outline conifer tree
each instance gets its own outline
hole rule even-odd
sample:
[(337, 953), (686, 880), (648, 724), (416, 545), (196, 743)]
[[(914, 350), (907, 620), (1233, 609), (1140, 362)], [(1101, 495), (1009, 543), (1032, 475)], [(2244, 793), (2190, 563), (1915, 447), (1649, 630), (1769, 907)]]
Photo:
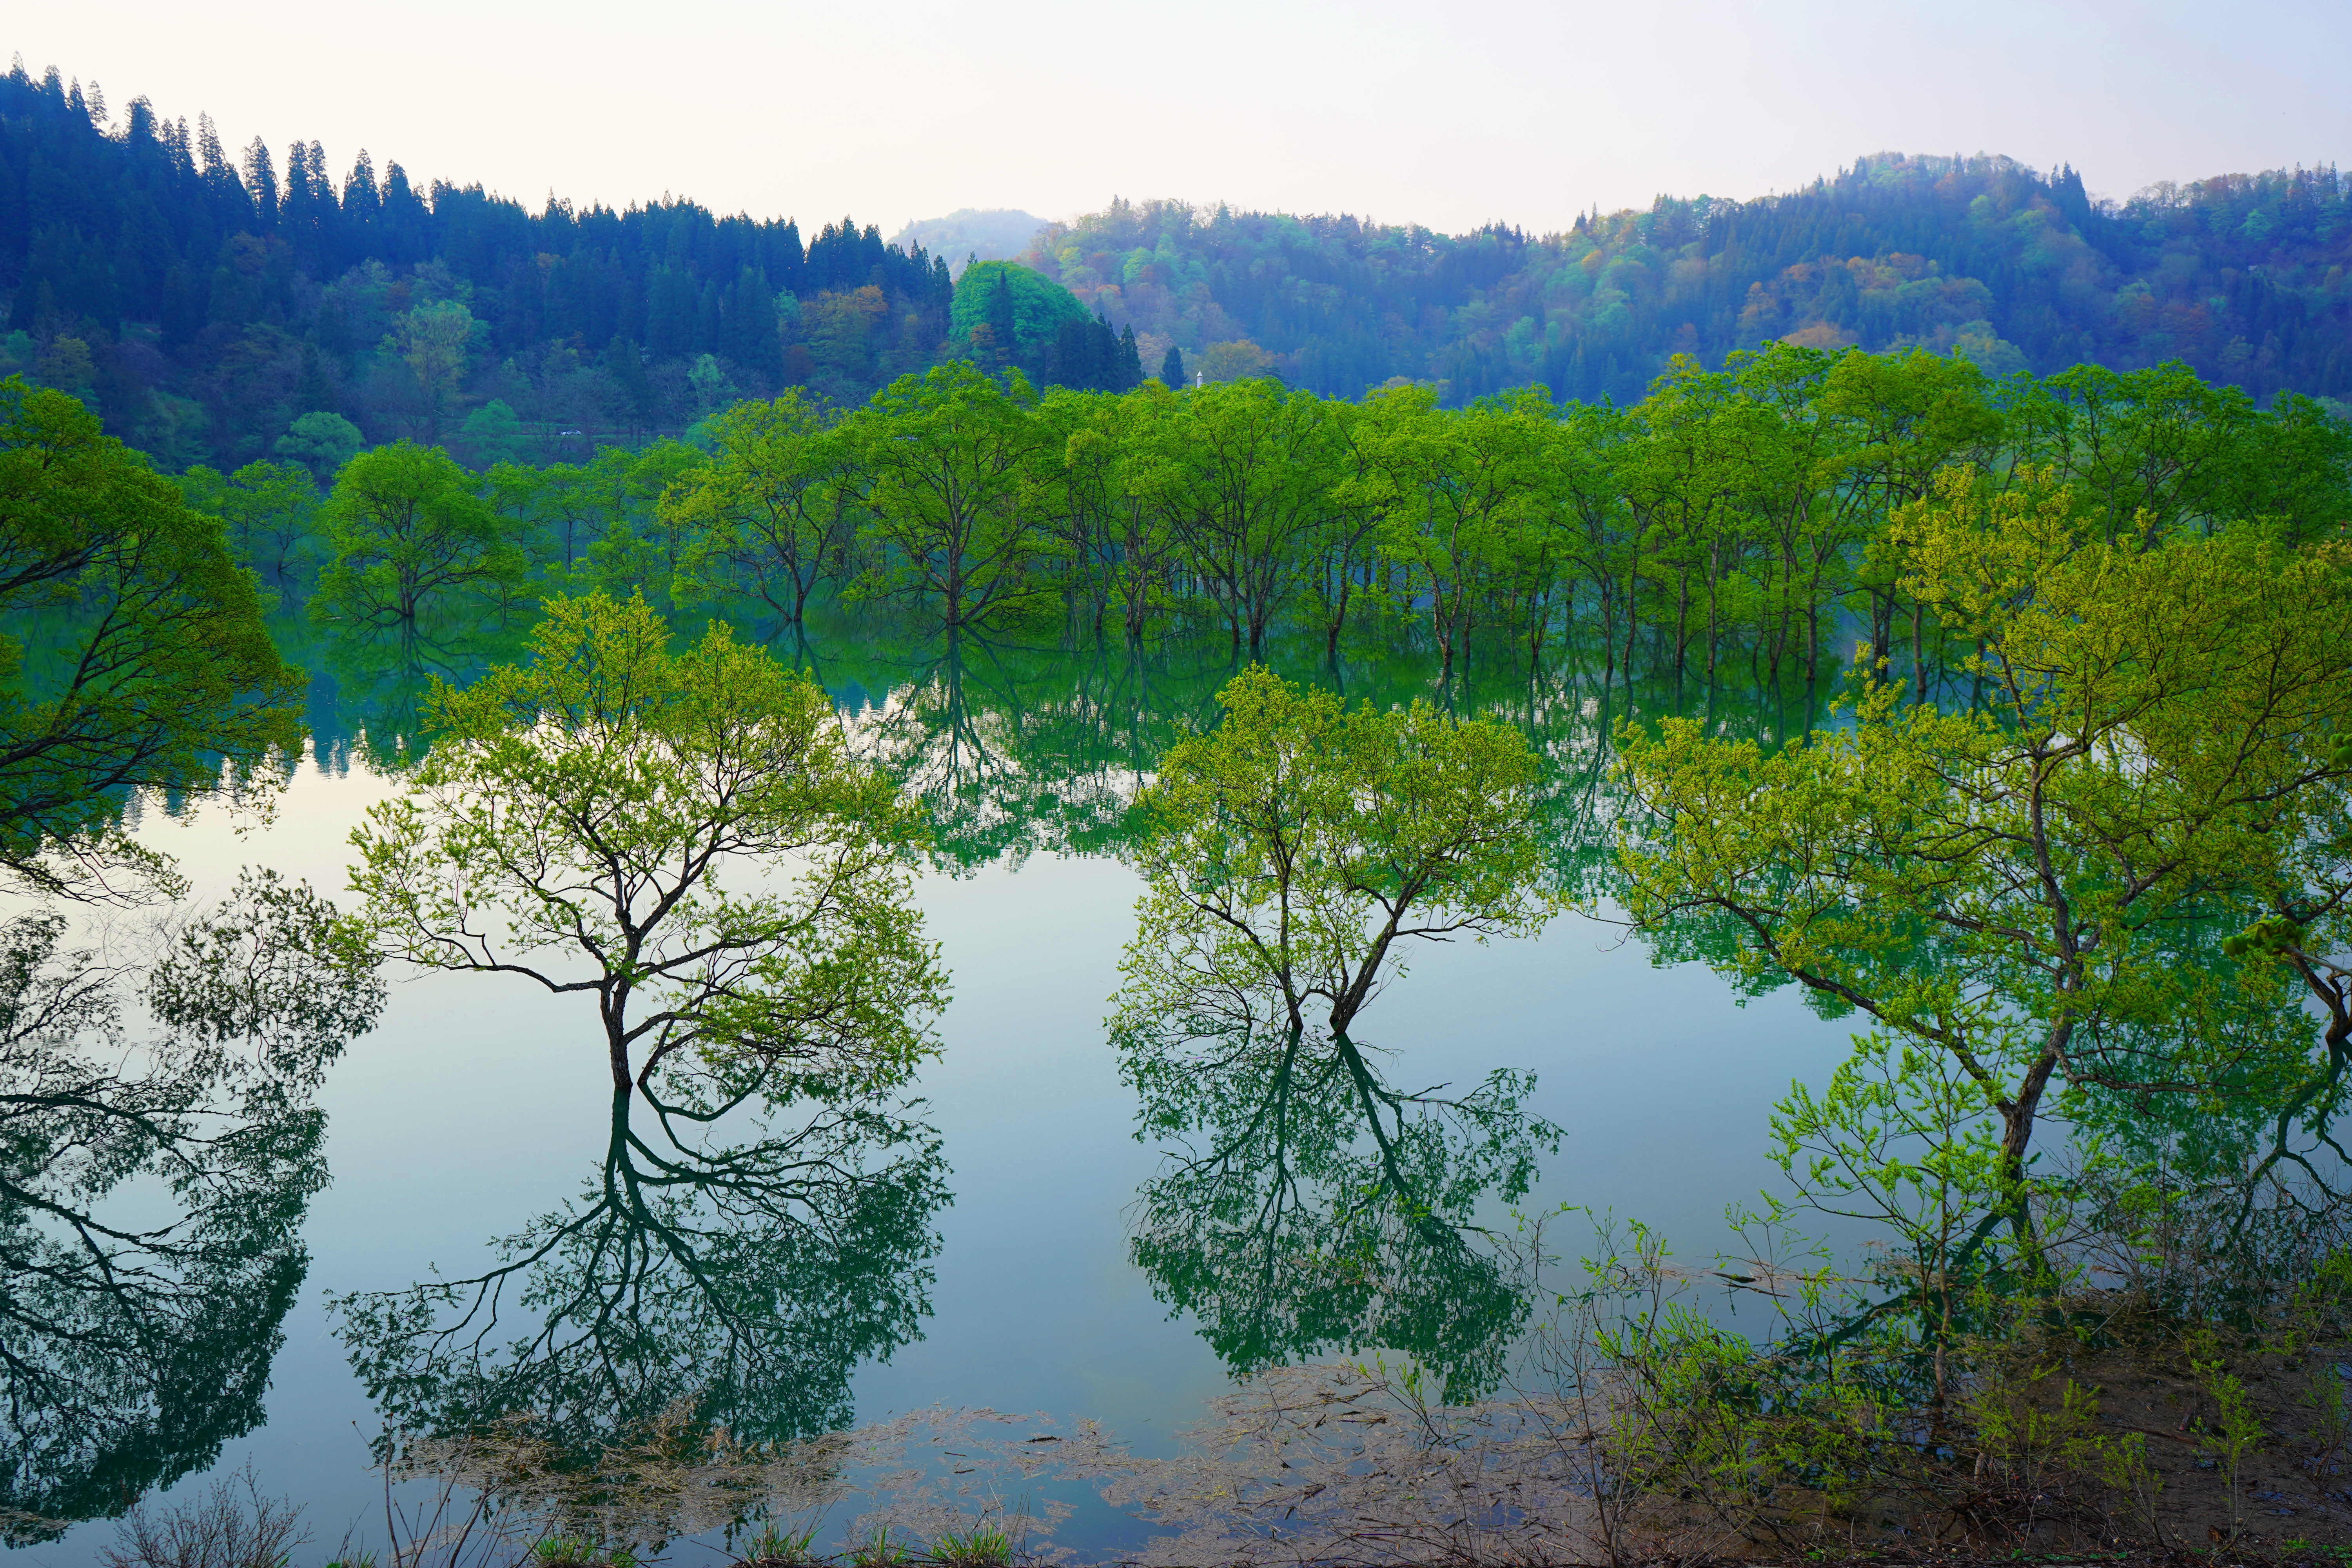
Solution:
[(1180, 349), (1171, 342), (1163, 360), (1159, 377), (1163, 384), (1173, 390), (1180, 389), (1187, 384), (1186, 367)]
[(635, 343), (624, 336), (615, 336), (607, 353), (607, 368), (615, 389), (616, 412), (635, 430), (654, 423), (656, 395)]
[(280, 203), (279, 188), (269, 153), (262, 138), (257, 135), (248, 145), (244, 155), (244, 178), (254, 204), (256, 221), (265, 235), (276, 226)]
[(1117, 368), (1113, 389), (1121, 392), (1131, 390), (1143, 379), (1139, 349), (1132, 323), (1123, 329), (1119, 339)]

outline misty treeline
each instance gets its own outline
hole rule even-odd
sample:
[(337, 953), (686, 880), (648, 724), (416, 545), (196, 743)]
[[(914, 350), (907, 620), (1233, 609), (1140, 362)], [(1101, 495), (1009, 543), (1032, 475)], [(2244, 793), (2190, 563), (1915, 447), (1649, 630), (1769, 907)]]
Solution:
[(1895, 658), (1924, 686), (1940, 658), (1937, 619), (1906, 596), (1885, 529), (1945, 469), (1963, 466), (1997, 489), (2031, 478), (2062, 482), (2105, 536), (2147, 538), (2255, 521), (2299, 542), (2333, 531), (2352, 506), (2352, 430), (2313, 401), (2284, 394), (2266, 410), (2179, 365), (1990, 380), (1962, 357), (1770, 346), (1714, 372), (1683, 360), (1637, 405), (1556, 405), (1538, 388), (1447, 409), (1423, 386), (1337, 401), (1263, 378), (1172, 392), (1154, 379), (1123, 394), (1050, 389), (955, 362), (898, 381), (854, 411), (832, 413), (796, 392), (732, 405), (685, 442), (606, 449), (586, 463), (466, 469), (444, 452), (405, 441), (357, 454), (320, 496), (305, 469), (270, 462), (184, 478), (191, 502), (216, 514), (279, 602), (323, 623), (428, 631), (498, 615), (551, 586), (641, 592), (661, 608), (758, 603), (780, 630), (845, 600), (931, 626), (1129, 639), (1207, 630), (1255, 652), (1277, 626), (1336, 649), (1351, 628), (1417, 625), (1449, 671), (1475, 643), (1532, 661), (1571, 633), (1615, 669), (1643, 661), (1677, 675), (1816, 678), (1851, 615), (1876, 659)]
[[(19, 65), (0, 79), (0, 370), (75, 395), (167, 468), (276, 457), (306, 416), (344, 420), (364, 440), (446, 444), (472, 464), (585, 458), (600, 444), (678, 432), (728, 402), (792, 387), (841, 407), (950, 357), (993, 364), (968, 331), (989, 315), (987, 298), (959, 299), (946, 259), (843, 218), (804, 238), (796, 223), (720, 216), (681, 197), (616, 209), (551, 201), (538, 211), (462, 181), (415, 182), (395, 163), (330, 153), (316, 142), (227, 147), (205, 116), (194, 124)], [(1097, 385), (1181, 363), (1213, 381), (1270, 374), (1323, 395), (1352, 397), (1398, 378), (1431, 383), (1447, 405), (1540, 383), (1558, 399), (1635, 401), (1678, 353), (1709, 363), (1772, 337), (1808, 346), (1958, 353), (1994, 376), (2090, 363), (2133, 370), (2175, 360), (2264, 400), (2282, 389), (2333, 399), (2352, 392), (2352, 192), (2332, 166), (2162, 184), (2120, 203), (2095, 200), (2072, 168), (2043, 174), (2007, 158), (1877, 154), (1794, 192), (1752, 201), (1671, 197), (1540, 236), (1496, 224), (1459, 237), (1345, 215), (1306, 216), (1125, 200), (1044, 232), (1024, 258), (1032, 307), (1104, 324), (1099, 340), (1024, 341), (1013, 357), (1033, 380)]]
[(1192, 354), (1239, 342), (1292, 384), (1347, 395), (1395, 376), (1442, 382), (1454, 403), (1540, 381), (1562, 399), (1633, 401), (1677, 352), (1715, 363), (1767, 337), (1884, 352), (1916, 345), (1964, 354), (1995, 374), (2094, 363), (2128, 370), (2174, 360), (2264, 396), (2281, 388), (2340, 398), (2352, 390), (2352, 187), (2332, 165), (2160, 184), (2121, 202), (2096, 199), (2071, 166), (2042, 174), (2008, 157), (1878, 153), (1789, 193), (1748, 201), (1660, 195), (1649, 209), (1582, 216), (1565, 232), (1538, 235), (1499, 223), (1457, 237), (1346, 215), (1298, 216), (1124, 200), (1044, 231), (1022, 258), (1139, 334), (1148, 356), (1170, 342)]

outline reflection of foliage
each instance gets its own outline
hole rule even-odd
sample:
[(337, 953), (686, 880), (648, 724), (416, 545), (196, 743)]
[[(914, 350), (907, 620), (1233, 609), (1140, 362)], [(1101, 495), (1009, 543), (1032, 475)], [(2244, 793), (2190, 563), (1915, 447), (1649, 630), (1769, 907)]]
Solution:
[(1534, 758), (1523, 737), (1504, 725), (1454, 721), (1422, 704), (1402, 713), (1344, 710), (1328, 692), (1303, 692), (1255, 668), (1226, 685), (1220, 729), (1170, 749), (1137, 809), (1144, 826), (1133, 855), (1148, 883), (1109, 1027), (1150, 1129), (1199, 1140), (1174, 1169), (1144, 1191), (1135, 1251), (1169, 1299), (1202, 1315), (1209, 1338), (1240, 1372), (1336, 1344), (1407, 1348), (1465, 1387), (1491, 1384), (1525, 1305), (1508, 1268), (1467, 1244), (1481, 1197), (1520, 1198), (1557, 1131), (1519, 1111), (1523, 1080), (1503, 1072), (1458, 1100), (1391, 1089), (1349, 1029), (1386, 979), (1401, 942), (1532, 931), (1550, 910), (1536, 883)]
[(1036, 849), (1101, 849), (1123, 839), (1129, 802), (1147, 768), (1208, 695), (1207, 681), (1170, 661), (1144, 661), (1129, 650), (1085, 654), (1002, 647), (966, 637), (922, 652), (933, 656), (890, 673), (903, 682), (887, 705), (860, 722), (861, 739), (877, 763), (928, 810), (936, 860), (964, 871), (1003, 858), (1016, 865)]
[(428, 701), (437, 737), (404, 795), (373, 807), (354, 839), (362, 858), (351, 879), (385, 949), (423, 968), (523, 975), (550, 991), (595, 998), (614, 1088), (646, 1082), (672, 1054), (739, 1055), (790, 1063), (797, 1073), (879, 1085), (902, 1078), (932, 1047), (928, 1020), (944, 1002), (945, 984), (899, 864), (920, 829), (893, 785), (853, 758), (824, 690), (715, 623), (698, 645), (672, 656), (667, 627), (640, 600), (620, 605), (602, 595), (550, 600), (528, 664), (497, 667), (464, 691), (436, 685)]
[(1520, 1098), (1533, 1082), (1503, 1071), (1459, 1100), (1391, 1090), (1353, 1044), (1276, 1028), (1222, 1040), (1122, 1040), (1148, 1129), (1189, 1140), (1169, 1170), (1141, 1189), (1131, 1251), (1163, 1300), (1201, 1319), (1203, 1335), (1237, 1375), (1337, 1349), (1398, 1348), (1441, 1372), (1454, 1394), (1491, 1388), (1503, 1371), (1501, 1355), (1528, 1312), (1527, 1282), (1510, 1258), (1480, 1245), (1475, 1212), (1481, 1199), (1518, 1200), (1535, 1178), (1537, 1148), (1556, 1148), (1557, 1131), (1520, 1111)]
[(305, 622), (278, 625), (279, 642), (314, 671), (310, 719), (313, 748), (321, 766), (336, 772), (349, 768), (355, 753), (370, 769), (391, 775), (404, 773), (427, 749), (424, 701), (434, 679), (467, 685), (499, 657), (511, 657), (522, 634), (498, 627), (484, 628), (475, 617), (426, 616), (413, 632), (341, 628), (323, 632)]
[[(1138, 645), (1026, 647), (966, 636), (950, 643), (877, 634), (873, 626), (817, 616), (801, 650), (814, 672), (856, 715), (851, 723), (862, 747), (927, 810), (936, 861), (961, 871), (1035, 853), (1122, 854), (1143, 825), (1129, 807), (1168, 747), (1215, 722), (1217, 692), (1236, 673), (1228, 637), (1223, 633)], [(1436, 691), (1451, 712), (1511, 724), (1527, 735), (1545, 762), (1529, 791), (1554, 867), (1542, 875), (1561, 893), (1587, 891), (1608, 868), (1607, 733), (1615, 712), (1674, 700), (1671, 678), (1632, 688), (1621, 673), (1603, 679), (1604, 653), (1598, 637), (1557, 644), (1558, 663), (1539, 672), (1474, 663), (1440, 687), (1437, 662), (1413, 645), (1327, 667), (1319, 637), (1270, 639), (1269, 664), (1332, 682), (1349, 702), (1400, 708)], [(1713, 721), (1738, 732), (1782, 733), (1811, 718), (1801, 692), (1783, 712), (1780, 692), (1769, 689), (1748, 697), (1709, 691)]]
[(1654, 738), (1628, 730), (1622, 777), (1641, 805), (1622, 850), (1631, 914), (1665, 955), (1700, 957), (1752, 988), (1797, 980), (1827, 1015), (1864, 1015), (1854, 1058), (1819, 1099), (1801, 1088), (1778, 1108), (1782, 1162), (1804, 1204), (1893, 1226), (1912, 1268), (1881, 1313), (1916, 1309), (1923, 1335), (1948, 1338), (1956, 1298), (2007, 1264), (2049, 1259), (2039, 1219), (2051, 1189), (2028, 1168), (2038, 1121), (2055, 1112), (2105, 1158), (2189, 1157), (2200, 1182), (2242, 1185), (2259, 1118), (2273, 1117), (2276, 1142), (2328, 1143), (2342, 1058), (2333, 1044), (2321, 1063), (2288, 965), (2230, 971), (2223, 933), (2263, 910), (2340, 901), (2340, 800), (2352, 763), (2333, 740), (2352, 693), (2352, 611), (2339, 560), (2284, 548), (2266, 529), (2101, 543), (2069, 490), (2032, 471), (1989, 497), (1966, 471), (1948, 470), (1891, 531), (1902, 587), (1976, 653), (1961, 663), (1982, 694), (1969, 706), (1937, 707), (1866, 673), (1849, 723), (1774, 749), (1710, 737), (1696, 720), (1667, 720)]
[[(775, 1082), (759, 1073), (733, 1082), (683, 1084), (680, 1101), (616, 1092), (605, 1159), (579, 1198), (501, 1242), (502, 1264), (478, 1277), (341, 1300), (341, 1338), (393, 1432), (412, 1436), (457, 1437), (527, 1412), (532, 1438), (580, 1458), (635, 1438), (682, 1401), (701, 1434), (718, 1426), (753, 1445), (813, 1435), (847, 1424), (850, 1372), (918, 1337), (935, 1251), (934, 1214), (949, 1199), (938, 1143), (929, 1129), (868, 1103), (824, 1105), (793, 1127), (773, 1126), (783, 1107), (751, 1108)], [(728, 1117), (751, 1117), (758, 1135), (717, 1144), (709, 1129)], [(528, 1326), (506, 1337), (518, 1310)]]
[[(280, 1330), (308, 1263), (298, 1232), (309, 1199), (326, 1180), (318, 1154), (324, 1120), (310, 1099), (326, 1065), (374, 1020), (384, 995), (366, 951), (316, 896), (266, 873), (249, 876), (220, 909), (167, 933), (139, 964), (101, 965), (91, 953), (60, 950), (64, 923), (52, 915), (21, 917), (0, 931), (0, 1126), (9, 1157), (0, 1171), (1, 1343), (0, 1507), (58, 1520), (107, 1513), (210, 1462), (223, 1442), (257, 1424)], [(138, 996), (159, 1028), (132, 1052), (121, 1017), (132, 970), (147, 973)]]
[(13, 633), (22, 633), (42, 608), (79, 612), (30, 653), (15, 635), (0, 636), (0, 867), (43, 888), (102, 891), (109, 868), (152, 875), (164, 867), (119, 830), (124, 795), (141, 789), (217, 793), (226, 784), (266, 787), (280, 781), (262, 764), (290, 751), (299, 737), (297, 677), (270, 646), (253, 578), (229, 555), (220, 521), (192, 511), (176, 491), (68, 396), (0, 381), (0, 603)]

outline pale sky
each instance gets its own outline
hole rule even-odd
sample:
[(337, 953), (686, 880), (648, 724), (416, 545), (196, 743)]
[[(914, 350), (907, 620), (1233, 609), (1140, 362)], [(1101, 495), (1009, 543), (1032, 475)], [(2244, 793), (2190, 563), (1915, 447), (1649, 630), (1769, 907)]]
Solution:
[(1192, 0), (1148, 5), (1059, 0), (673, 0), (666, 5), (439, 0), (368, 7), (274, 0), (95, 0), (16, 10), (2, 47), (103, 88), (116, 117), (140, 93), (171, 117), (210, 111), (232, 149), (261, 133), (278, 159), (294, 138), (323, 142), (338, 179), (362, 146), (419, 180), (477, 181), (537, 207), (549, 193), (621, 205), (674, 191), (722, 211), (799, 217), (804, 230), (845, 212), (885, 229), (961, 207), (1013, 206), (1055, 218), (1150, 195), (1297, 212), (1346, 212), (1455, 232), (1494, 218), (1551, 231), (1587, 207), (1645, 206), (1657, 193), (1748, 197), (1796, 186), (1873, 151), (2004, 153), (2041, 168), (2073, 162), (2095, 193), (2122, 197), (2155, 181), (2352, 159), (2352, 5), (2256, 0), (2185, 5), (1618, 0), (1608, 5), (1491, 0), (1347, 5), (1325, 0)]

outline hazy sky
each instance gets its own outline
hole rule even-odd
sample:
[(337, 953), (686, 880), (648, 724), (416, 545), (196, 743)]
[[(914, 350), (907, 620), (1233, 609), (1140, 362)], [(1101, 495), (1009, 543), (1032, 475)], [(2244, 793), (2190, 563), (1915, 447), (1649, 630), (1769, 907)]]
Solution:
[(1454, 231), (1495, 218), (1548, 231), (1590, 206), (1646, 205), (1656, 193), (1748, 196), (1794, 186), (1874, 150), (2004, 153), (2040, 167), (2072, 161), (2095, 192), (2121, 196), (2158, 180), (2352, 159), (2352, 5), (2264, 3), (2024, 5), (1616, 0), (1607, 5), (1482, 0), (1347, 5), (1302, 0), (1069, 4), (1062, 0), (670, 1), (667, 5), (418, 0), (397, 6), (330, 6), (283, 0), (108, 0), (16, 11), (8, 41), (30, 67), (101, 82), (115, 114), (140, 93), (173, 117), (209, 110), (233, 148), (261, 133), (279, 159), (292, 138), (322, 141), (339, 177), (361, 147), (423, 179), (477, 181), (536, 205), (549, 194), (621, 204), (675, 191), (719, 208), (816, 222), (848, 212), (885, 228), (964, 206), (1017, 206), (1053, 218), (1152, 195), (1302, 212), (1344, 211)]

